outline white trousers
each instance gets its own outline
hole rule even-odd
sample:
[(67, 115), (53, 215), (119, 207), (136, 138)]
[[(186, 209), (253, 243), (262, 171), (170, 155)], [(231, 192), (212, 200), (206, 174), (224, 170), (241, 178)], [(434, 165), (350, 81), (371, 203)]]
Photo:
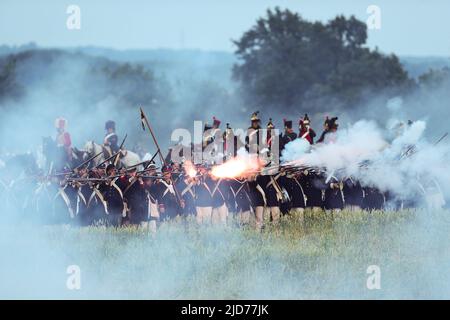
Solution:
[(196, 220), (198, 224), (204, 224), (209, 223), (211, 222), (212, 212), (213, 208), (211, 206), (209, 207), (196, 207)]
[(262, 206), (259, 206), (255, 207), (255, 212), (256, 228), (257, 230), (261, 230), (263, 228), (264, 222), (264, 207)]
[(281, 214), (280, 208), (277, 206), (273, 207), (267, 207), (267, 211), (269, 215), (272, 219), (272, 223), (275, 224), (276, 224), (279, 222)]
[(224, 202), (224, 204), (221, 207), (215, 208), (212, 209), (212, 223), (215, 224), (226, 225), (228, 213), (228, 209)]
[(241, 225), (245, 225), (250, 223), (251, 212), (249, 211), (239, 211), (237, 215), (238, 219), (238, 223)]

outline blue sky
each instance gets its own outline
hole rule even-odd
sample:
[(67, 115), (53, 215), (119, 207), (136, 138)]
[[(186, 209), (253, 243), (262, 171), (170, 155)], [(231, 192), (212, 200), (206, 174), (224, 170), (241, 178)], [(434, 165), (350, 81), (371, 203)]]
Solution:
[[(278, 6), (299, 12), (305, 19), (327, 21), (338, 14), (353, 15), (364, 21), (368, 19), (367, 7), (372, 4), (379, 6), (381, 10), (381, 30), (369, 30), (369, 45), (373, 47), (378, 46), (382, 52), (420, 56), (430, 55), (439, 56), (450, 56), (450, 1), (446, 0), (421, 1), (417, 0), (371, 0), (314, 1), (308, 0), (129, 0), (108, 1), (104, 0), (0, 0), (0, 44), (19, 45), (33, 41), (42, 46), (51, 47), (62, 46), (67, 47), (92, 45), (119, 49), (142, 48), (188, 48), (233, 51), (230, 39), (237, 39), (242, 33), (253, 25), (257, 17), (263, 15), (268, 7)], [(81, 12), (81, 30), (67, 30), (66, 25), (66, 8), (71, 4), (79, 5)]]

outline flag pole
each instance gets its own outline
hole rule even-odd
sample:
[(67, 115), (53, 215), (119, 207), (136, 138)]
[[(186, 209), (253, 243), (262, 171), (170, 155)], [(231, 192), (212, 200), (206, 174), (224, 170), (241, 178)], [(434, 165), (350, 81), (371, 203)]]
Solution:
[[(164, 158), (161, 152), (161, 150), (158, 143), (151, 126), (150, 125), (148, 119), (145, 114), (142, 108), (143, 107), (140, 107), (141, 119), (142, 122), (143, 120), (142, 127), (145, 131), (145, 127), (146, 126), (148, 128), (154, 142), (157, 148), (157, 153), (159, 153), (160, 158), (162, 165), (166, 165), (166, 163)], [(144, 127), (144, 122), (145, 124), (146, 125)]]
[[(166, 166), (166, 162), (164, 157), (161, 152), (161, 150), (158, 143), (153, 131), (145, 114), (141, 106), (140, 109), (141, 117), (142, 127), (144, 131), (146, 125), (152, 137), (156, 147), (157, 147), (157, 153), (159, 153), (161, 162), (163, 166)], [(179, 206), (181, 207), (181, 198), (171, 176), (170, 175), (170, 180), (173, 186), (174, 191), (176, 200), (177, 200)], [(145, 122), (145, 127), (144, 125)]]

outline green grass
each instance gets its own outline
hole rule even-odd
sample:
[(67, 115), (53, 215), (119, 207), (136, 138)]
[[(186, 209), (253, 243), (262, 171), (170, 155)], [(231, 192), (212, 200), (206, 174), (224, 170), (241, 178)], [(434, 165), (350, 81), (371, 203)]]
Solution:
[[(335, 215), (307, 212), (305, 224), (301, 226), (296, 217), (285, 215), (278, 226), (268, 225), (261, 234), (252, 227), (199, 227), (192, 221), (179, 221), (162, 224), (156, 234), (131, 227), (117, 229), (96, 227), (82, 228), (52, 227), (32, 228), (33, 239), (39, 239), (37, 263), (39, 267), (28, 276), (40, 278), (39, 286), (31, 281), (31, 286), (42, 290), (23, 291), (16, 288), (9, 296), (79, 298), (191, 299), (280, 299), (343, 298), (362, 299), (395, 298), (450, 298), (450, 284), (448, 275), (450, 271), (450, 225), (449, 212), (404, 211), (398, 212), (344, 212)], [(82, 272), (82, 290), (70, 291), (65, 288), (65, 267), (70, 264), (78, 264)], [(381, 290), (368, 290), (366, 286), (368, 265), (378, 265), (381, 269)], [(31, 272), (19, 268), (22, 276)], [(25, 251), (27, 242), (17, 248)], [(48, 284), (44, 291), (41, 287), (43, 282)], [(41, 268), (47, 270), (41, 274)]]

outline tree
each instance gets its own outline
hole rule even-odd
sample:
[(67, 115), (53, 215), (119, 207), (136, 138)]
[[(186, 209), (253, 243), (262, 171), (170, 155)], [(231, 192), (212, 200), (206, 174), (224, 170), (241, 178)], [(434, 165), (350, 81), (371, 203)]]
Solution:
[(419, 78), (419, 85), (424, 88), (430, 89), (431, 88), (437, 88), (443, 85), (444, 84), (450, 84), (450, 69), (449, 67), (445, 67), (441, 69), (431, 69), (426, 73), (422, 74)]
[(24, 90), (22, 86), (17, 83), (16, 78), (16, 61), (13, 59), (8, 59), (3, 67), (4, 68), (0, 68), (0, 102), (7, 99), (18, 99), (22, 95)]
[(385, 56), (376, 50), (372, 51), (365, 47), (367, 36), (366, 24), (353, 17), (347, 18), (339, 16), (325, 24), (318, 22), (308, 22), (296, 13), (276, 8), (273, 11), (269, 9), (266, 17), (258, 19), (255, 25), (238, 40), (233, 41), (237, 48), (236, 53), (238, 61), (233, 68), (233, 78), (239, 81), (246, 103), (266, 109), (275, 107), (287, 112), (300, 109), (304, 112), (308, 112), (318, 107), (317, 101), (324, 102), (324, 95), (332, 101), (351, 106), (360, 103), (367, 91), (378, 92), (388, 89), (401, 88), (411, 82), (396, 56)]

